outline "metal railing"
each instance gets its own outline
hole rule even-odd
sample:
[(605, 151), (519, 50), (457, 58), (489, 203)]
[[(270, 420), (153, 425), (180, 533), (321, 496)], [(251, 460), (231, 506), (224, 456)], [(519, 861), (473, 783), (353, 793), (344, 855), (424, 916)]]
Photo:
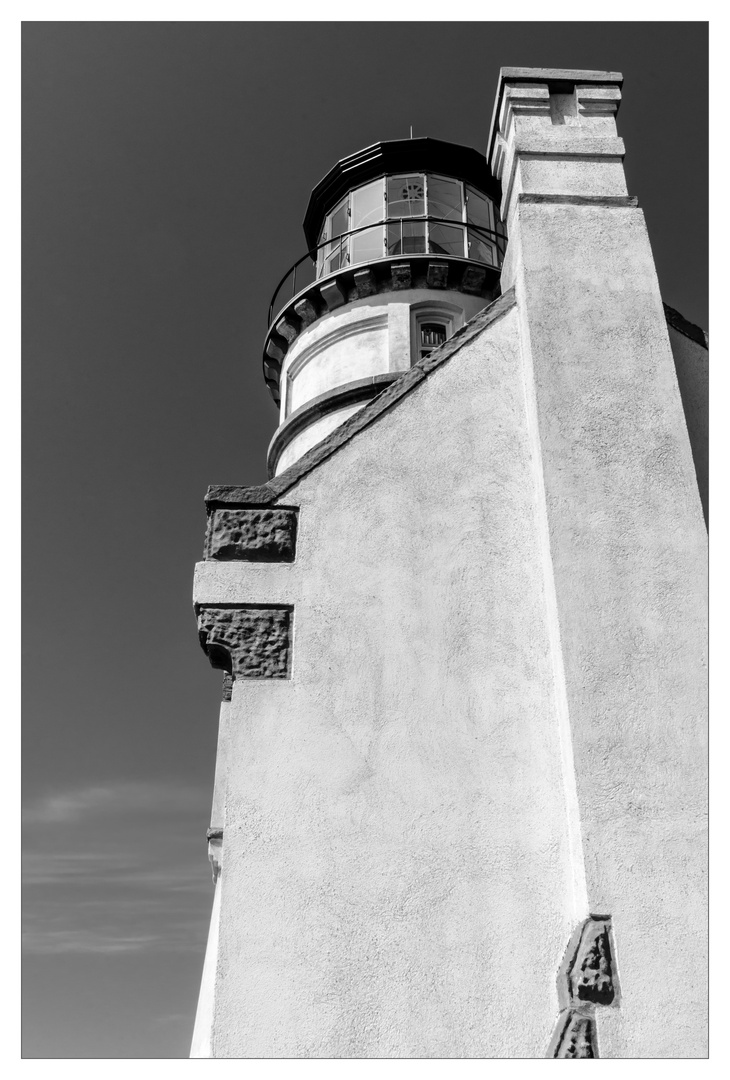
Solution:
[[(506, 235), (466, 222), (424, 215), (418, 217), (390, 218), (349, 231), (335, 238), (324, 241), (308, 251), (287, 271), (274, 291), (269, 307), (268, 324), (269, 329), (280, 312), (297, 294), (317, 281), (343, 269), (387, 258), (418, 254), (434, 254), (490, 265), (500, 269), (506, 248)], [(468, 245), (470, 233), (495, 247), (497, 261), (496, 265), (467, 255), (456, 256), (439, 248), (437, 244), (431, 241), (429, 225), (444, 225), (460, 231)], [(384, 253), (377, 258), (350, 259), (350, 238), (358, 234), (376, 229), (384, 230)], [(423, 241), (423, 251), (404, 251), (404, 241)], [(423, 222), (423, 232), (409, 235), (404, 234), (404, 226)], [(332, 260), (339, 254), (337, 267), (333, 270), (324, 270), (325, 263)], [(399, 236), (392, 240), (392, 229), (399, 225)], [(391, 251), (390, 247), (399, 247), (398, 251)]]

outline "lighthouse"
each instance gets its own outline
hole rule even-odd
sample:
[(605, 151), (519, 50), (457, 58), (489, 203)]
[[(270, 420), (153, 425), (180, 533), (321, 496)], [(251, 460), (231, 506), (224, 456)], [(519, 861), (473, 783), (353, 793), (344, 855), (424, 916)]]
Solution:
[(700, 1057), (706, 1055), (706, 336), (662, 302), (643, 211), (625, 183), (623, 142), (616, 127), (623, 78), (616, 72), (502, 68), (485, 152), (429, 138), (380, 142), (339, 161), (313, 190), (304, 219), (304, 253), (274, 290), (263, 348), (263, 377), (280, 410), (263, 486), (211, 485), (204, 555), (195, 572), (194, 603), (201, 646), (224, 680), (208, 847), (216, 890), (192, 1047), (193, 1057)]

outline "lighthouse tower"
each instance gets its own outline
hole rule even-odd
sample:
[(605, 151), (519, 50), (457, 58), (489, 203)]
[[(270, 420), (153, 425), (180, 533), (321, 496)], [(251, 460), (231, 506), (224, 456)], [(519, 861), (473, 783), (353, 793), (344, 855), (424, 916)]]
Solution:
[(506, 238), (498, 212), (499, 190), (482, 155), (473, 149), (426, 138), (378, 143), (339, 162), (313, 190), (303, 228), (310, 249), (285, 276), (272, 299), (264, 356), (264, 376), (280, 411), (280, 424), (269, 449), (269, 471), (277, 476), (457, 331), (499, 294), (499, 274)]
[(706, 1054), (705, 760), (706, 337), (661, 301), (643, 213), (626, 186), (616, 120), (622, 80), (618, 73), (508, 68), (500, 73), (487, 154), (430, 138), (377, 143), (339, 162), (313, 190), (304, 220), (306, 252), (275, 289), (264, 346), (263, 375), (281, 413), (268, 453), (269, 481), (260, 487), (211, 486), (204, 559), (196, 568), (194, 598), (200, 641), (212, 665), (224, 672), (209, 849), (216, 893), (192, 1047), (194, 1057), (694, 1057)]

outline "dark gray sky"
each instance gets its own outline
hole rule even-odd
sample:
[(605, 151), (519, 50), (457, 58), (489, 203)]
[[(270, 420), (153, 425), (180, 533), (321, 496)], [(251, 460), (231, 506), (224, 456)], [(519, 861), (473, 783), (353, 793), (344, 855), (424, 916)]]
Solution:
[(24, 662), (25, 931), (24, 1056), (187, 1056), (212, 898), (205, 839), (212, 785), (221, 678), (199, 649), (190, 599), (193, 565), (202, 555), (206, 485), (265, 481), (265, 455), (277, 418), (260, 372), (269, 297), (281, 276), (306, 249), (301, 224), (311, 188), (337, 160), (377, 140), (426, 135), (484, 149), (500, 65), (619, 69), (626, 77), (618, 127), (627, 144), (627, 183), (646, 214), (664, 300), (707, 329), (707, 29), (705, 23), (479, 23), (25, 23), (23, 36)]

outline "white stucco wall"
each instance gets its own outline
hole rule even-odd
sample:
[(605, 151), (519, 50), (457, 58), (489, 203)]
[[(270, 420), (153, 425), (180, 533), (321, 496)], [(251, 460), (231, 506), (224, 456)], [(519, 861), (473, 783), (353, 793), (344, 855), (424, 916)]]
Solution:
[(294, 603), (292, 680), (239, 680), (233, 694), (214, 1051), (217, 1056), (543, 1056), (557, 1015), (556, 972), (576, 916), (569, 815), (545, 592), (516, 313), (512, 312), (464, 348), (430, 379), (286, 494), (301, 507), (297, 559), (293, 565), (207, 563), (198, 567), (198, 601)]
[(547, 520), (573, 745), (590, 909), (614, 916), (623, 999), (621, 1009), (602, 1011), (599, 1021), (601, 1057), (692, 1057), (706, 1054), (706, 612), (706, 535), (692, 457), (651, 251), (641, 210), (632, 206), (546, 205), (521, 205), (514, 215), (510, 246), (532, 405), (541, 448)]

